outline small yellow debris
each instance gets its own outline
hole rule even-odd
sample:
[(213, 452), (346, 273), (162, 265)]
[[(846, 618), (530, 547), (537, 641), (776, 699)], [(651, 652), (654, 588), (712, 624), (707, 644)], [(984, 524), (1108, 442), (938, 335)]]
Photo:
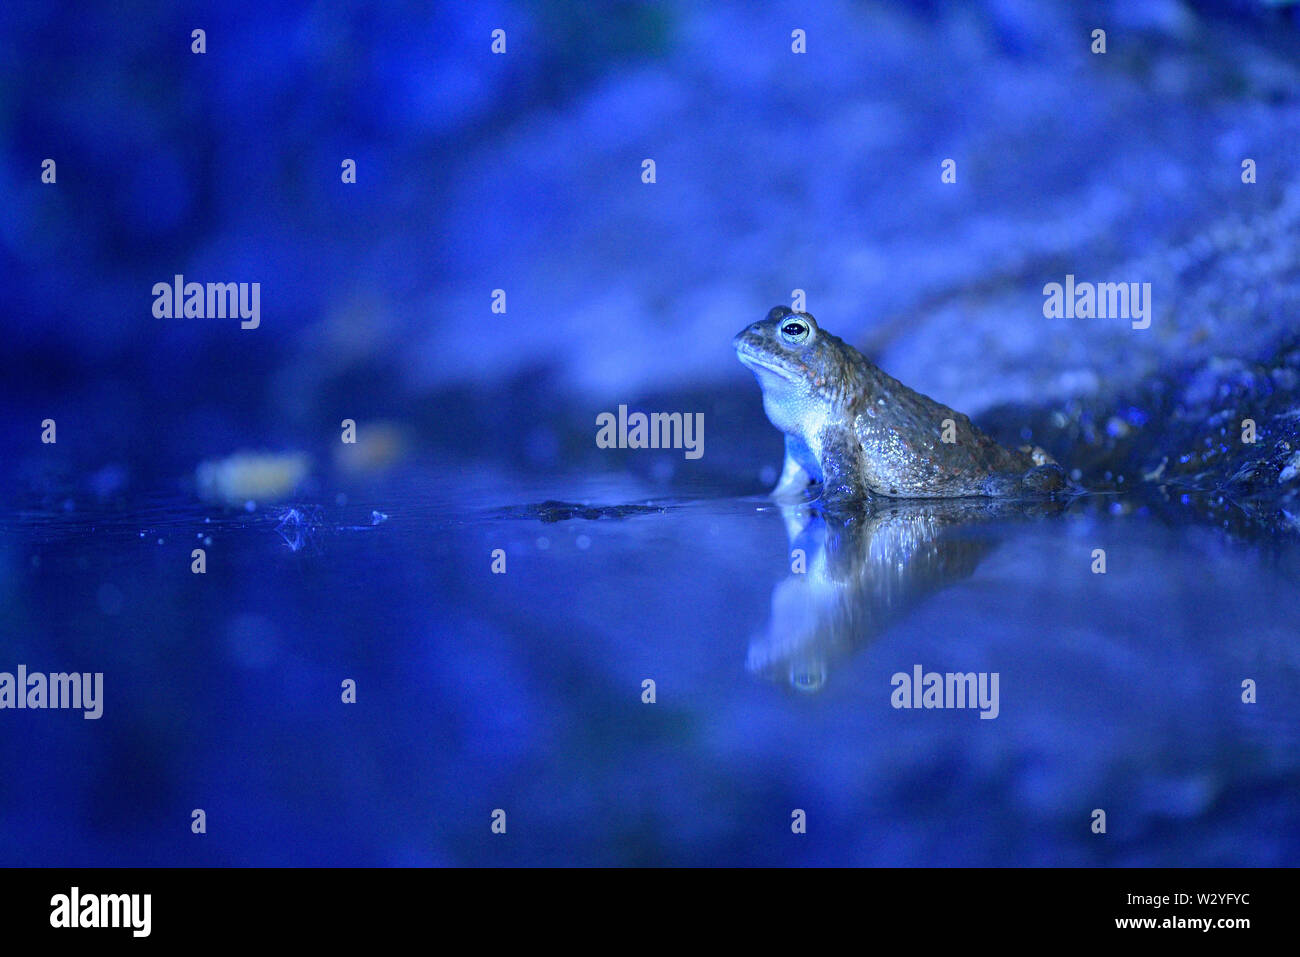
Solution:
[(403, 458), (407, 452), (408, 442), (405, 430), (399, 425), (385, 421), (361, 422), (357, 427), (355, 443), (341, 443), (335, 448), (335, 464), (343, 472), (353, 474), (371, 474), (383, 472)]
[(1048, 452), (1040, 447), (1025, 444), (1018, 447), (1020, 451), (1030, 456), (1031, 460), (1035, 466), (1040, 466), (1052, 464), (1059, 464)]
[(241, 451), (223, 459), (208, 460), (201, 463), (196, 470), (196, 482), (199, 495), (206, 501), (238, 506), (250, 501), (274, 501), (291, 494), (310, 471), (310, 457), (304, 453), (280, 453)]

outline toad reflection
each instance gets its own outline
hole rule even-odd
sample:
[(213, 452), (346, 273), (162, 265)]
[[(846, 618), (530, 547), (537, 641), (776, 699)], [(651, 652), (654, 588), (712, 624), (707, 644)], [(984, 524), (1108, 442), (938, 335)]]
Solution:
[(787, 557), (792, 568), (797, 567), (802, 549), (805, 572), (794, 571), (773, 588), (770, 619), (763, 632), (751, 638), (747, 660), (747, 671), (806, 693), (821, 690), (835, 665), (867, 646), (933, 594), (970, 576), (983, 558), (997, 546), (999, 540), (973, 528), (1058, 513), (1064, 508), (1060, 503), (1005, 503), (976, 499), (906, 501), (876, 499), (853, 511), (822, 512), (807, 505), (779, 505), (790, 542)]

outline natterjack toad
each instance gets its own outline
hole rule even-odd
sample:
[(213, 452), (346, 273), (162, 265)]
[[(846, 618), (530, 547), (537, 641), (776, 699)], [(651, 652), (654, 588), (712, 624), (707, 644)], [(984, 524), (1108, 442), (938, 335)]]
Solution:
[(779, 498), (798, 497), (811, 482), (822, 482), (822, 502), (833, 504), (877, 495), (905, 498), (949, 498), (967, 496), (1040, 496), (1066, 487), (1063, 470), (1039, 449), (1017, 451), (1005, 448), (973, 426), (968, 417), (910, 389), (877, 368), (851, 346), (818, 327), (812, 315), (777, 306), (765, 318), (741, 331), (734, 340), (739, 359), (758, 377), (768, 418), (786, 436), (784, 468), (773, 495)]

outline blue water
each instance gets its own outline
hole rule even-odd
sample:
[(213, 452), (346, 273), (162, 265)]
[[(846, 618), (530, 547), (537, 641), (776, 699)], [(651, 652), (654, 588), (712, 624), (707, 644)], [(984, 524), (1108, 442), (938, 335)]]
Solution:
[[(104, 717), (90, 721), (71, 711), (5, 711), (0, 747), (0, 864), (888, 864), (1277, 865), (1300, 861), (1297, 547), (1238, 540), (1211, 526), (1169, 521), (1136, 499), (1091, 495), (1063, 507), (896, 504), (838, 522), (804, 509), (778, 509), (761, 496), (658, 498), (627, 478), (523, 483), (488, 476), (460, 489), (445, 475), (413, 473), (366, 501), (337, 498), (243, 511), (204, 505), (181, 493), (105, 506), (70, 499), (54, 509), (0, 512), (0, 579), (4, 584), (0, 669), (103, 671)], [(970, 709), (894, 709), (892, 675), (924, 671), (999, 673), (998, 717)], [(589, 504), (588, 516), (532, 506), (551, 500)], [(207, 549), (207, 574), (191, 573), (191, 548)], [(190, 833), (193, 809), (206, 811), (207, 834)], [(1258, 703), (1242, 703), (1243, 680), (1258, 683)], [(806, 812), (807, 834), (791, 833), (794, 809)], [(506, 811), (506, 834), (491, 833), (493, 810)], [(357, 703), (342, 703), (343, 680), (356, 680)], [(1094, 809), (1106, 811), (1106, 834), (1091, 832)], [(793, 548), (804, 549), (806, 572), (791, 572)], [(505, 574), (492, 573), (493, 549), (505, 550)], [(1106, 573), (1094, 574), (1094, 548), (1105, 549)], [(600, 506), (650, 505), (629, 516)], [(642, 702), (644, 680), (654, 680), (655, 703)]]

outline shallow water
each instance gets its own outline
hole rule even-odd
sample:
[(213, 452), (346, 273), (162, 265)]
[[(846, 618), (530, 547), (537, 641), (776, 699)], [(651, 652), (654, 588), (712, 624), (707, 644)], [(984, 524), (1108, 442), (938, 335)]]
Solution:
[[(484, 479), (473, 489), (421, 474), (364, 500), (331, 499), (241, 512), (201, 504), (182, 494), (102, 506), (80, 502), (0, 514), (1, 670), (104, 672), (104, 717), (89, 721), (70, 711), (7, 711), (0, 746), (0, 864), (479, 864), (1295, 864), (1300, 858), (1300, 655), (1296, 648), (1298, 550), (1292, 543), (1239, 541), (1211, 526), (1167, 522), (1135, 498), (1089, 495), (1068, 505), (892, 504), (842, 523), (752, 497), (660, 498), (631, 479), (531, 484)], [(997, 717), (972, 709), (895, 709), (892, 676), (922, 671), (998, 673)], [(191, 574), (191, 548), (207, 549), (207, 574)], [(207, 811), (207, 834), (190, 833), (192, 809)], [(356, 680), (357, 703), (341, 703), (341, 682)], [(507, 834), (489, 832), (496, 808), (507, 813)], [(1258, 703), (1242, 703), (1243, 680), (1258, 683)], [(807, 834), (791, 833), (793, 810), (806, 811)], [(1091, 833), (1094, 808), (1106, 811), (1106, 834)], [(492, 573), (493, 549), (504, 549), (506, 573)], [(1093, 573), (1096, 548), (1105, 549), (1106, 573)], [(642, 703), (644, 680), (654, 680), (655, 703)]]

